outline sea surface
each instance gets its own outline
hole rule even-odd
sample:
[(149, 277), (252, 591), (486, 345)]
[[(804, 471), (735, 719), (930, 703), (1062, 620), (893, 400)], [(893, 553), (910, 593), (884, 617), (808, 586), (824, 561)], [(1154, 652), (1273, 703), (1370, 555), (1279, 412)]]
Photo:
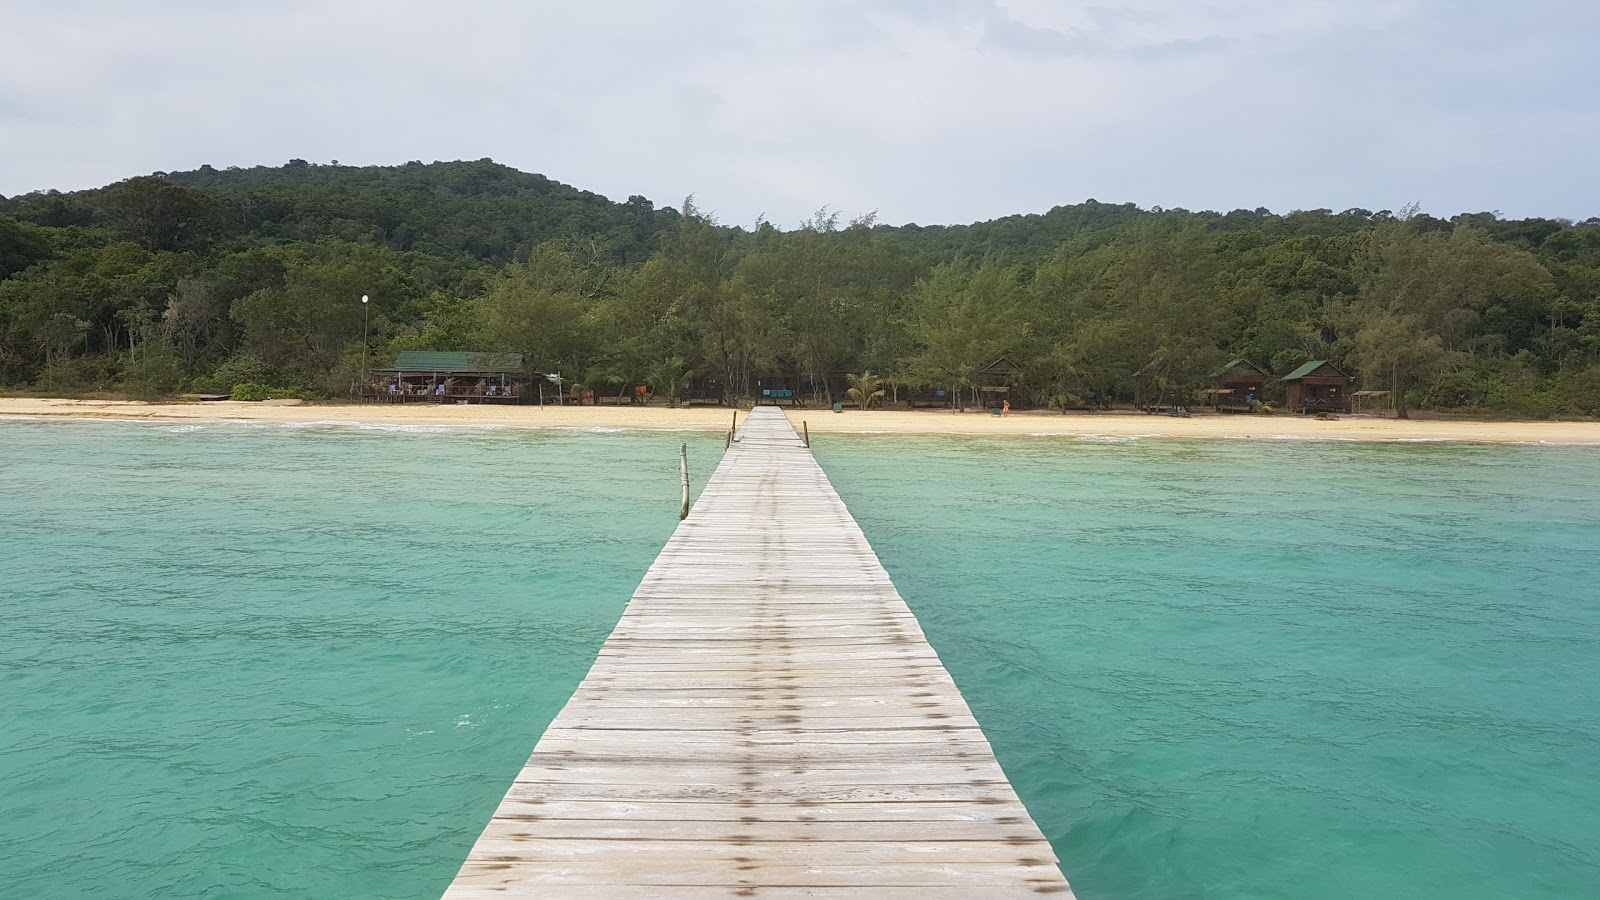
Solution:
[[(1600, 448), (1043, 438), (828, 437), (816, 440), (818, 456), (949, 667), (1082, 898), (1592, 897), (1600, 876)], [(0, 897), (433, 897), (443, 890), (543, 728), (569, 695), (677, 520), (677, 446), (687, 440), (697, 488), (723, 451), (719, 436), (406, 427), (190, 425), (4, 420), (0, 435)]]
[(962, 689), (1019, 793), (1055, 847), (1081, 898), (1572, 898), (1600, 896), (1600, 447), (1088, 439), (922, 440), (880, 437), (814, 440), (817, 455)]
[(0, 420), (0, 898), (436, 897), (443, 891), (543, 730), (580, 681), (648, 566), (678, 523), (680, 444), (686, 441), (697, 488), (722, 456), (723, 440), (707, 435), (417, 428), (197, 426)]

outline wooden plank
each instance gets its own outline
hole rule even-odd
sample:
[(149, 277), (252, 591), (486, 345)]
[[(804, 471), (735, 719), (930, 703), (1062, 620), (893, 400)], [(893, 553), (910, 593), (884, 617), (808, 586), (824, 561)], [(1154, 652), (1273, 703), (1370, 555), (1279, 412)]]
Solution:
[[(878, 896), (876, 888), (884, 886), (967, 886), (968, 896), (991, 896), (990, 887), (1028, 887), (1066, 885), (1052, 862), (1039, 857), (1019, 857), (1015, 862), (942, 862), (866, 863), (855, 861), (834, 865), (821, 860), (808, 864), (763, 864), (753, 851), (702, 862), (698, 855), (685, 852), (667, 860), (642, 860), (637, 865), (600, 859), (590, 862), (529, 862), (518, 864), (515, 856), (501, 861), (494, 856), (468, 860), (457, 880), (467, 878), (482, 886), (501, 886), (515, 897), (521, 885), (636, 885), (719, 886), (753, 888), (752, 896), (766, 896), (766, 886), (809, 887), (847, 886), (865, 889), (862, 896)], [(496, 861), (507, 867), (496, 871)]]
[(925, 900), (977, 896), (1072, 896), (1051, 848), (1016, 796), (960, 693), (827, 478), (776, 409), (755, 409), (695, 504), (644, 578), (581, 686), (542, 736), (445, 896), (551, 897), (862, 896)]
[[(654, 841), (670, 830), (675, 840), (700, 841), (725, 841), (731, 834), (756, 842), (781, 842), (796, 843), (814, 841), (818, 836), (835, 833), (839, 824), (835, 822), (684, 820), (668, 817), (660, 819), (635, 819), (581, 820), (537, 818), (518, 820), (520, 829), (512, 835), (545, 840), (625, 840), (646, 843)], [(943, 821), (910, 820), (882, 822), (851, 822), (850, 827), (851, 842), (909, 844), (915, 842), (992, 842), (998, 826), (993, 820)]]
[(537, 819), (573, 823), (600, 821), (612, 824), (662, 820), (682, 822), (698, 821), (778, 824), (811, 822), (864, 824), (907, 822), (974, 822), (990, 827), (1023, 824), (1026, 813), (1020, 802), (1008, 805), (981, 804), (972, 802), (932, 803), (843, 803), (812, 807), (798, 815), (783, 805), (698, 802), (614, 801), (523, 801), (508, 798), (496, 815), (509, 820), (525, 821)]
[[(783, 886), (763, 885), (758, 888), (726, 885), (529, 885), (518, 882), (513, 890), (494, 883), (479, 885), (459, 881), (451, 887), (449, 896), (461, 900), (505, 900), (508, 896), (557, 900), (702, 900), (706, 898), (730, 898), (755, 897), (788, 900), (795, 898), (831, 898), (870, 897), (876, 900), (973, 900), (975, 893), (971, 886), (850, 886)], [(983, 898), (1030, 898), (1037, 900), (1041, 896), (1070, 897), (1066, 885), (998, 886), (980, 892)]]

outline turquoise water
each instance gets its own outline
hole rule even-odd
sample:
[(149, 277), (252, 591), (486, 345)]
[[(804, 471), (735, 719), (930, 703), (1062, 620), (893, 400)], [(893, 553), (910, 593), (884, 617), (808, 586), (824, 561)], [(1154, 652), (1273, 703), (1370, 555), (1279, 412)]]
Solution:
[(898, 438), (824, 438), (815, 451), (963, 690), (1014, 783), (1062, 858), (1064, 869), (1083, 898), (1591, 897), (1600, 890), (1600, 448), (1567, 448), (1158, 441), (1099, 444), (1066, 439), (910, 441)]
[[(952, 671), (1082, 897), (1589, 897), (1600, 880), (1600, 506), (1600, 450), (1588, 448), (824, 437), (817, 453)], [(569, 694), (677, 519), (676, 435), (471, 430), (211, 427), (4, 421), (0, 439), (0, 895), (36, 897), (437, 897), (541, 731)], [(715, 436), (688, 436), (698, 486), (723, 448)]]
[[(438, 897), (548, 721), (565, 701), (677, 520), (679, 435), (212, 427), (0, 421), (0, 812), (0, 897)], [(687, 437), (700, 482), (723, 450), (719, 438)]]

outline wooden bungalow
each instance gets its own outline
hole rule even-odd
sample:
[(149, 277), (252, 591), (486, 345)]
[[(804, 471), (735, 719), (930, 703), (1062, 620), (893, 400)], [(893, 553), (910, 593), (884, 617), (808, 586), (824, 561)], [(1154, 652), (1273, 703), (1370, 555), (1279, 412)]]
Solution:
[(804, 406), (811, 378), (806, 377), (801, 366), (792, 357), (778, 356), (753, 374), (746, 388), (754, 405), (770, 404), (775, 405)]
[(1002, 357), (978, 370), (975, 377), (980, 403), (983, 408), (999, 409), (1008, 400), (1013, 408), (1019, 405), (1019, 385), (1022, 369), (1008, 358)]
[(927, 407), (936, 408), (945, 408), (951, 406), (952, 400), (947, 389), (943, 388), (919, 385), (907, 387), (901, 394), (902, 401), (907, 408)]
[(1291, 412), (1350, 412), (1350, 388), (1353, 378), (1326, 360), (1313, 360), (1303, 365), (1281, 379), (1287, 390), (1286, 404)]
[[(680, 393), (679, 398), (683, 405), (724, 405), (727, 401), (727, 393), (721, 380), (713, 377), (691, 377), (684, 390)], [(662, 396), (658, 389), (656, 397)]]
[(831, 393), (834, 403), (846, 403), (850, 375), (860, 373), (860, 369), (837, 369), (820, 376), (810, 373), (788, 360), (780, 359), (773, 367), (757, 373), (750, 386), (753, 401), (756, 405), (767, 404), (785, 404), (802, 407), (811, 403), (824, 404)]
[(360, 392), (363, 399), (378, 402), (446, 402), (515, 404), (524, 402), (532, 392), (521, 354), (509, 353), (402, 351), (392, 367), (371, 370), (369, 379)]
[(1266, 371), (1245, 359), (1240, 358), (1231, 362), (1214, 374), (1214, 386), (1205, 392), (1209, 397), (1210, 404), (1215, 410), (1235, 412), (1250, 410), (1252, 401), (1260, 400), (1269, 375)]
[(800, 376), (792, 374), (782, 374), (774, 372), (765, 372), (756, 378), (751, 390), (753, 394), (753, 401), (755, 405), (767, 404), (796, 406), (802, 404), (802, 380)]

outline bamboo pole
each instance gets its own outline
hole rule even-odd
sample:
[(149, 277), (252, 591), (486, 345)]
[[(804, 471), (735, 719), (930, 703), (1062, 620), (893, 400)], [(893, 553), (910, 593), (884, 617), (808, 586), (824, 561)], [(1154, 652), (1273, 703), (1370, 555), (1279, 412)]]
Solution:
[(680, 521), (686, 519), (690, 508), (690, 483), (687, 462), (687, 444), (683, 443), (680, 450), (680, 462), (682, 494)]

